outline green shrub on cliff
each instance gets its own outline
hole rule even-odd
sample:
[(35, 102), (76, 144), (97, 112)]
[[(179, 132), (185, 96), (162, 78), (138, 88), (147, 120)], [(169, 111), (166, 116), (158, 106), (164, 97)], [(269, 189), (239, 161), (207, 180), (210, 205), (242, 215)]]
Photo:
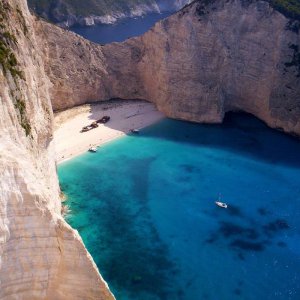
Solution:
[(12, 49), (17, 44), (17, 40), (15, 36), (7, 27), (8, 14), (11, 10), (10, 6), (6, 1), (1, 1), (0, 4), (0, 64), (2, 67), (5, 76), (9, 72), (14, 78), (18, 77), (24, 80), (22, 72), (18, 69), (18, 62), (16, 57)]
[(293, 19), (297, 19), (300, 20), (300, 0), (269, 0), (270, 4), (277, 10), (279, 11), (286, 16)]
[[(14, 104), (18, 117), (20, 125), (22, 126), (25, 132), (26, 136), (31, 136), (31, 126), (26, 114), (26, 104), (24, 100), (17, 97), (15, 97), (15, 92), (19, 92), (19, 80), (25, 80), (24, 76), (17, 59), (15, 53), (18, 47), (18, 42), (16, 37), (14, 34), (14, 27), (10, 26), (11, 15), (16, 15), (19, 20), (21, 26), (25, 35), (27, 34), (27, 30), (25, 18), (19, 8), (14, 11), (8, 2), (0, 0), (0, 64), (2, 68), (4, 76), (6, 76), (10, 74), (13, 78), (15, 83), (15, 89), (10, 91), (12, 96), (14, 99)], [(14, 22), (14, 26), (16, 25)]]

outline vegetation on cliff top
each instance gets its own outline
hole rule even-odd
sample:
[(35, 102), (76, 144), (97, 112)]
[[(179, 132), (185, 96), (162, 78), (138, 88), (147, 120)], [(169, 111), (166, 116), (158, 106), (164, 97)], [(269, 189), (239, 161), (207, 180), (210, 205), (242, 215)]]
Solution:
[(17, 46), (17, 40), (15, 36), (9, 29), (7, 26), (8, 13), (11, 11), (11, 8), (7, 2), (3, 1), (4, 2), (0, 2), (0, 63), (2, 67), (4, 75), (6, 75), (8, 71), (14, 78), (18, 77), (24, 79), (21, 71), (18, 66), (18, 62), (14, 53), (12, 49)]
[(300, 0), (268, 0), (271, 6), (286, 16), (293, 19), (297, 19), (300, 20)]
[[(9, 25), (9, 21), (11, 16), (14, 12), (12, 7), (5, 1), (1, 1), (0, 4), (0, 65), (2, 66), (3, 74), (6, 78), (10, 74), (14, 80), (16, 88), (15, 87), (16, 91), (12, 90), (11, 91), (12, 98), (14, 99), (14, 105), (17, 112), (19, 121), (25, 132), (26, 136), (31, 135), (31, 127), (28, 119), (26, 113), (26, 104), (24, 100), (19, 98), (14, 95), (20, 92), (18, 80), (25, 80), (23, 73), (21, 69), (18, 61), (14, 52), (17, 48), (18, 42), (16, 37), (13, 31)], [(28, 31), (25, 19), (20, 9), (16, 6), (16, 12), (17, 18), (25, 35), (29, 32)]]

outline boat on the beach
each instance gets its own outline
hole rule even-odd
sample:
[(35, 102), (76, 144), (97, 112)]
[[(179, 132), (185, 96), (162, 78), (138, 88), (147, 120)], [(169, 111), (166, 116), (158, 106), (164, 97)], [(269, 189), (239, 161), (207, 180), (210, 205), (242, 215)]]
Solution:
[(106, 123), (110, 120), (110, 117), (109, 116), (105, 116), (100, 119), (91, 123), (92, 124), (83, 127), (80, 132), (82, 133), (85, 132), (89, 131), (98, 127), (100, 126), (97, 124), (101, 123), (105, 124)]
[(97, 148), (95, 147), (90, 147), (88, 151), (91, 152), (97, 152)]
[(84, 126), (80, 132), (83, 133), (81, 132), (86, 132), (91, 130), (92, 129), (94, 128), (91, 126)]
[(106, 123), (110, 120), (110, 116), (103, 116), (103, 117), (95, 122), (100, 123), (104, 124)]
[(95, 128), (97, 128), (99, 126), (96, 121), (92, 123), (91, 123), (90, 127)]
[(131, 129), (130, 132), (136, 134), (140, 133), (139, 132), (139, 130), (137, 129)]

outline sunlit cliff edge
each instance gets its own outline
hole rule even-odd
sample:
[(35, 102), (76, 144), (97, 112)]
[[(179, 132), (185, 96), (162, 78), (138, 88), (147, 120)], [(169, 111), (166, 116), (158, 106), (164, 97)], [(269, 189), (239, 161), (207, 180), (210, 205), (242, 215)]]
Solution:
[(43, 66), (43, 45), (39, 44), (35, 32), (34, 21), (27, 8), (27, 4), (22, 0), (1, 0), (0, 5), (0, 60), (1, 64), (0, 69), (0, 299), (113, 299), (108, 287), (101, 277), (96, 266), (83, 244), (79, 234), (68, 225), (61, 216), (61, 202), (53, 152), (52, 133), (52, 111), (49, 92), (50, 83)]

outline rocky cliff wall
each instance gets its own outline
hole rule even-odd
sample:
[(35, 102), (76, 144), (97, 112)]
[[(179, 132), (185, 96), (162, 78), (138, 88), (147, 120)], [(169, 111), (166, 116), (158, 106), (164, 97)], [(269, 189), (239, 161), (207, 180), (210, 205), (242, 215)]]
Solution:
[(50, 83), (44, 71), (42, 45), (38, 44), (34, 29), (34, 22), (28, 11), (25, 0), (0, 0), (0, 7), (0, 194), (0, 299), (113, 299), (106, 284), (101, 277), (92, 259), (85, 248), (79, 235), (64, 220), (61, 215), (61, 202), (53, 152), (52, 133), (52, 111), (49, 92)]
[(174, 15), (157, 23), (151, 30), (140, 37), (130, 39), (122, 43), (113, 43), (103, 47), (89, 42), (72, 33), (42, 22), (39, 23), (37, 31), (40, 38), (46, 42), (45, 46), (47, 55), (46, 70), (53, 84), (51, 91), (53, 107), (56, 110), (70, 107), (87, 102), (115, 98), (132, 99), (136, 98), (145, 99), (155, 103), (168, 117), (198, 122), (221, 123), (227, 111), (244, 111), (252, 114), (265, 121), (269, 126), (283, 130), (292, 134), (300, 135), (300, 37), (297, 25), (275, 10), (265, 1), (252, 1), (232, 0), (211, 1), (197, 0)]

